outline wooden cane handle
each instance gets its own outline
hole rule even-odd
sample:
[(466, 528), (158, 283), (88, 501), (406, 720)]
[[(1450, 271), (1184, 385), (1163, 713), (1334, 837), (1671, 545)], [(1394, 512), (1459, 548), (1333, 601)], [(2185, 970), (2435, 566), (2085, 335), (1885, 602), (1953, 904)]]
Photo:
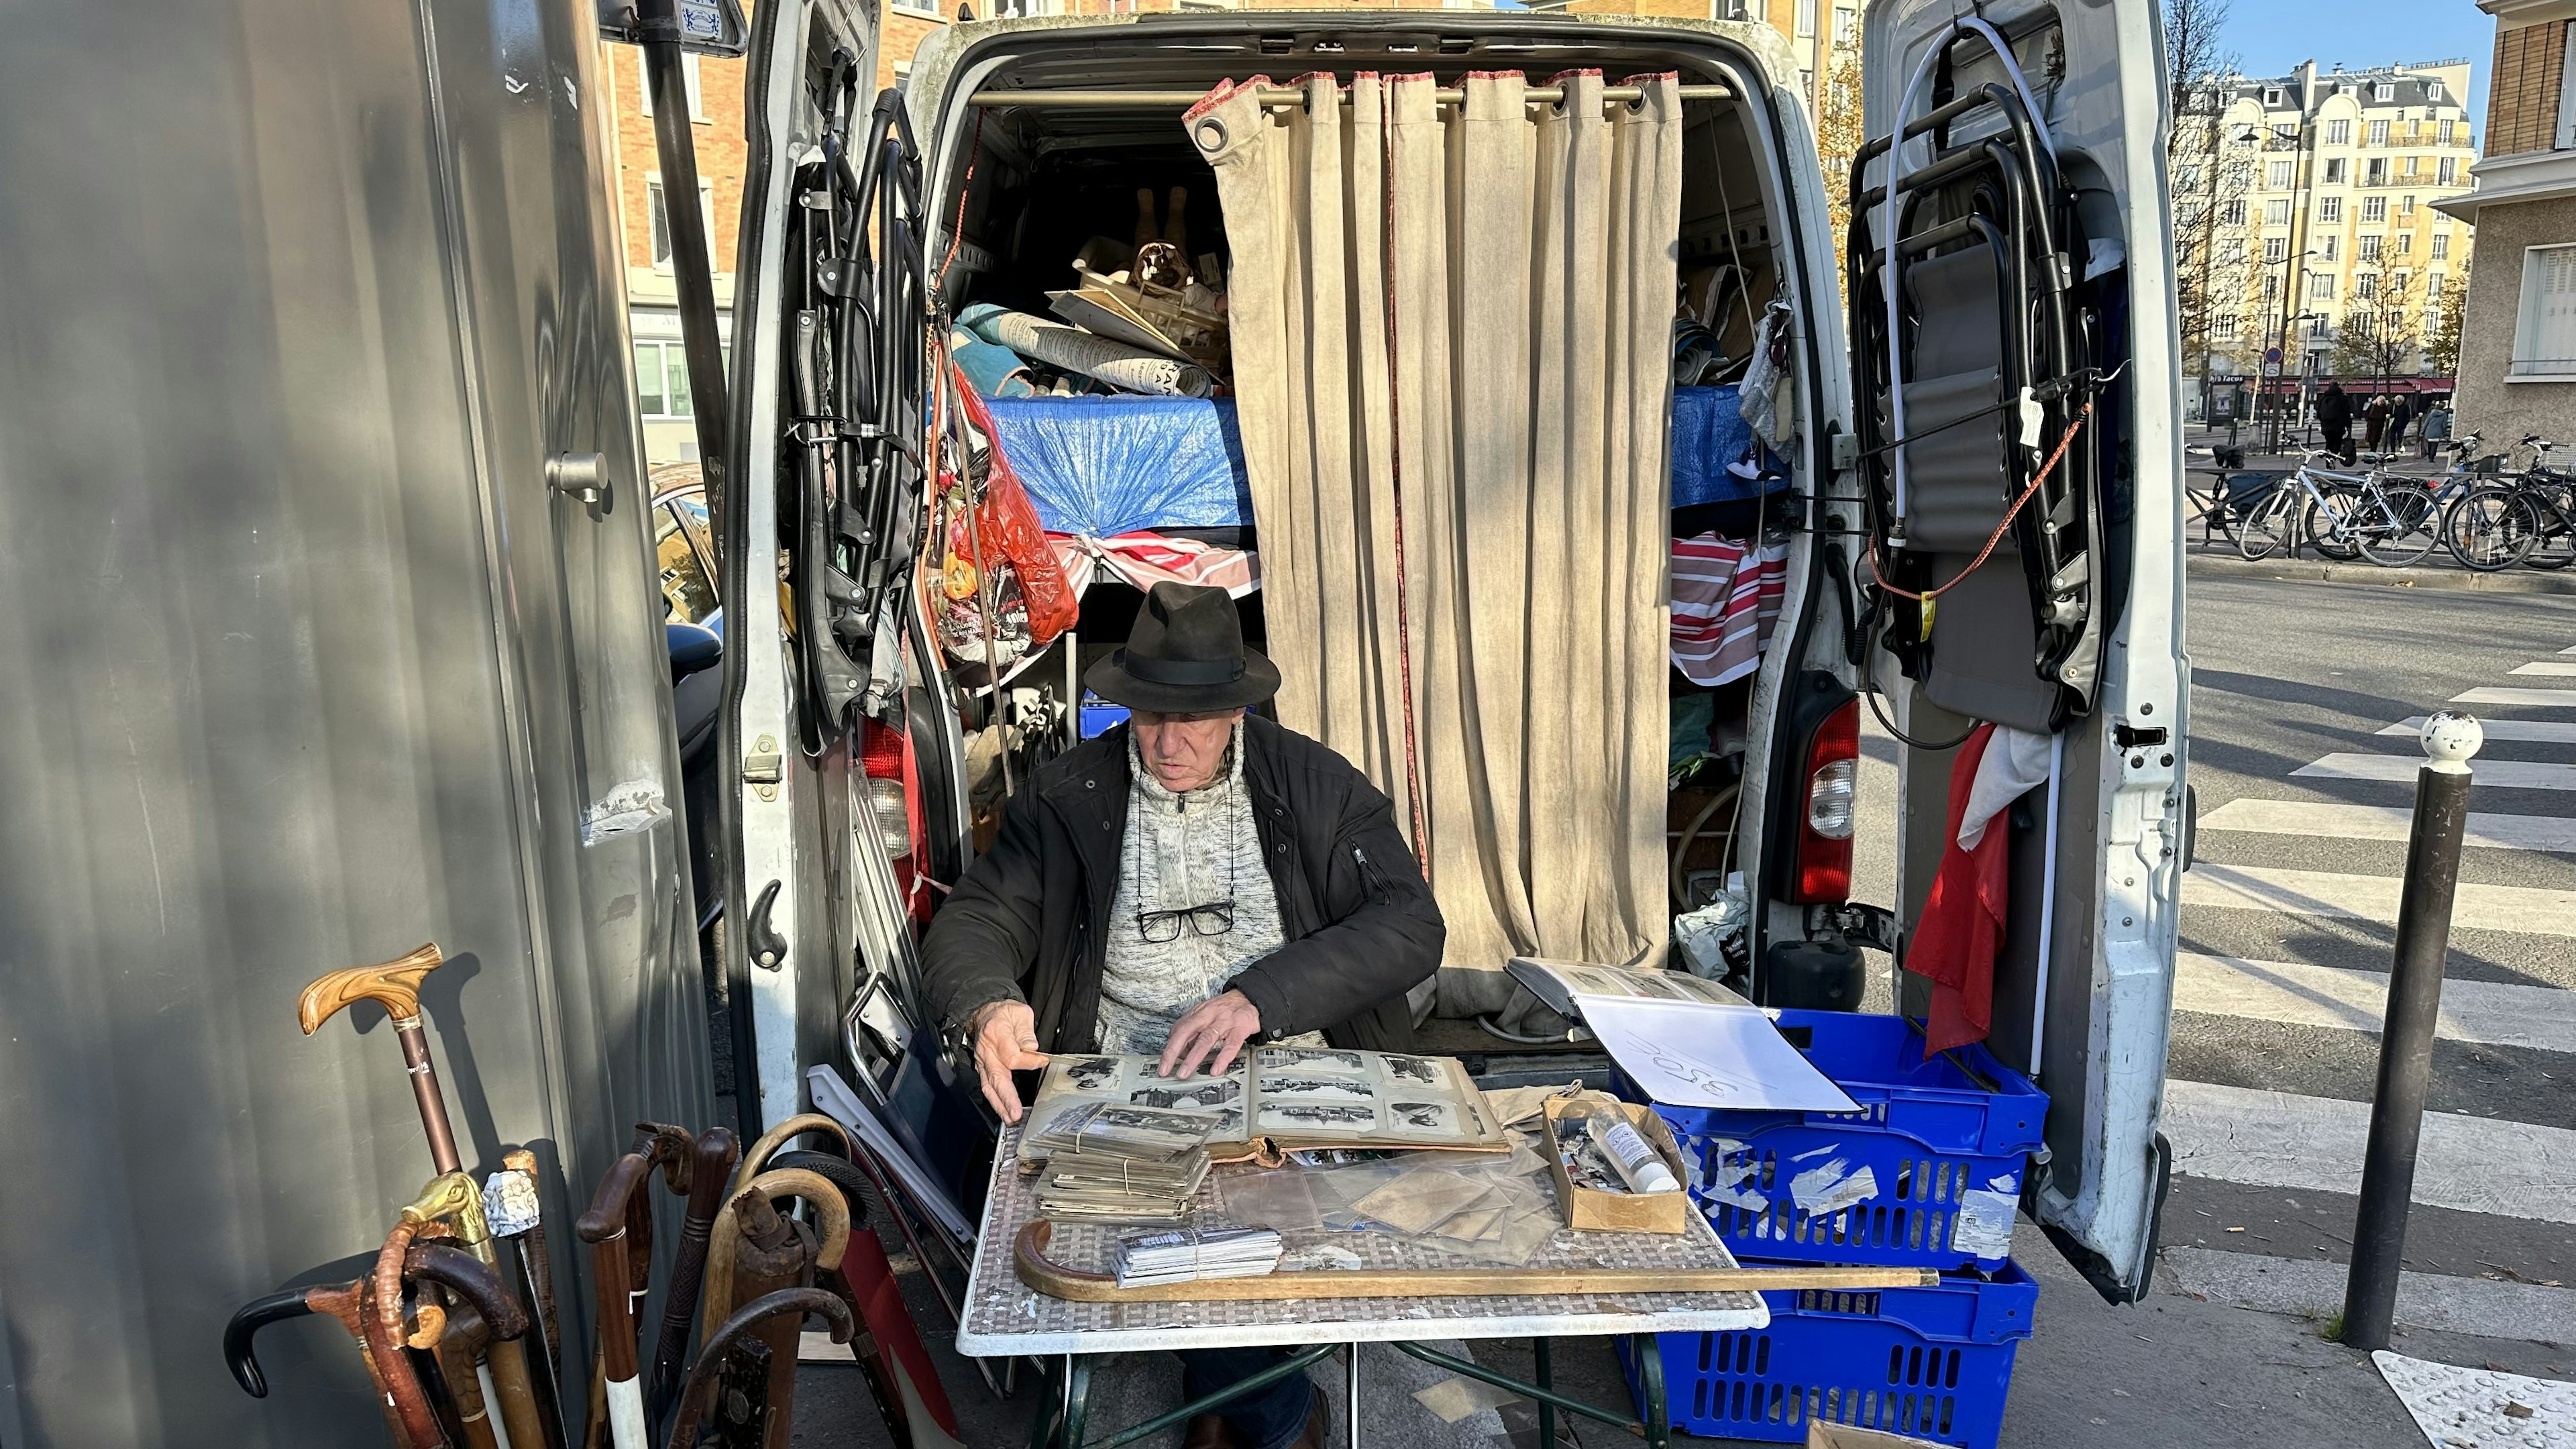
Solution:
[(830, 1132), (839, 1140), (843, 1158), (853, 1157), (856, 1151), (849, 1129), (833, 1118), (817, 1113), (805, 1113), (790, 1118), (769, 1129), (739, 1159), (731, 1182), (723, 1195), (724, 1201), (738, 1196), (752, 1178), (761, 1174), (773, 1153), (791, 1139), (810, 1131)]
[(361, 1000), (375, 1000), (396, 1020), (419, 1016), (418, 989), (422, 978), (443, 964), (443, 955), (434, 942), (422, 946), (396, 960), (333, 972), (314, 981), (305, 988), (298, 1000), (298, 1018), (304, 1034), (313, 1035), (322, 1024), (347, 1007)]
[[(839, 1268), (850, 1237), (850, 1217), (846, 1197), (830, 1181), (812, 1170), (789, 1168), (762, 1173), (745, 1184), (742, 1193), (758, 1193), (772, 1201), (788, 1197), (802, 1197), (814, 1207), (820, 1228), (816, 1266), (826, 1274)], [(711, 1334), (737, 1305), (731, 1303), (735, 1251), (742, 1234), (736, 1205), (729, 1200), (717, 1215), (711, 1227), (700, 1306), (703, 1332)]]
[(1336, 1298), (1396, 1298), (1552, 1294), (1601, 1294), (1875, 1288), (1931, 1286), (1940, 1281), (1933, 1270), (1889, 1267), (1675, 1268), (1491, 1268), (1419, 1270), (1330, 1270), (1120, 1287), (1112, 1275), (1069, 1268), (1046, 1257), (1052, 1225), (1042, 1219), (1023, 1228), (1014, 1243), (1015, 1271), (1026, 1286), (1053, 1297), (1080, 1302), (1261, 1301)]

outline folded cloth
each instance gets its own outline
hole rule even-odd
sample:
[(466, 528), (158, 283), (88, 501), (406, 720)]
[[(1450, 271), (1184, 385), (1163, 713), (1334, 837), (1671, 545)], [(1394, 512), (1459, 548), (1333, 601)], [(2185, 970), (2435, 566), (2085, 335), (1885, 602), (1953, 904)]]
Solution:
[(1673, 665), (1694, 684), (1707, 688), (1730, 682), (1754, 671), (1782, 608), (1785, 590), (1787, 545), (1753, 546), (1732, 541), (1712, 532), (1674, 541), (1672, 548), (1672, 590), (1671, 653)]
[(1988, 723), (1975, 729), (1955, 755), (1951, 771), (1945, 849), (1921, 915), (1907, 946), (1904, 967), (1934, 983), (1926, 1034), (1926, 1054), (1985, 1039), (1990, 1028), (1994, 959), (2002, 938), (2008, 900), (2009, 830), (1984, 829), (1994, 810), (1977, 819), (1973, 848), (1961, 844), (1983, 762), (1996, 743), (1997, 726)]
[(1240, 598), (1260, 587), (1257, 556), (1250, 551), (1227, 548), (1193, 539), (1138, 532), (1106, 538), (1050, 533), (1047, 538), (1068, 578), (1074, 580), (1077, 594), (1090, 583), (1095, 562), (1142, 593), (1160, 581), (1225, 588), (1231, 597)]

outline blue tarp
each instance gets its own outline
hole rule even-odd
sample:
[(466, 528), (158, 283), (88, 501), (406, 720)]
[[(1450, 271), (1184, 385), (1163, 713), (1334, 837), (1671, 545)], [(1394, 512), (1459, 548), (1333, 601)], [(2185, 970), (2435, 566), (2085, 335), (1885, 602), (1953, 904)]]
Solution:
[(1047, 531), (1101, 537), (1141, 530), (1236, 527), (1253, 521), (1233, 400), (1126, 396), (1081, 396), (987, 401), (1002, 450), (1030, 495)]
[[(1050, 532), (1104, 537), (1130, 531), (1245, 526), (1253, 521), (1233, 400), (1136, 396), (994, 398), (987, 401), (1003, 449)], [(1759, 454), (1772, 477), (1746, 480), (1727, 471), (1752, 448), (1751, 432), (1738, 413), (1738, 388), (1730, 386), (1675, 388), (1672, 451), (1672, 506), (1751, 499), (1786, 486), (1785, 472), (1767, 452)]]
[(1740, 389), (1731, 384), (1717, 387), (1677, 387), (1673, 392), (1672, 483), (1671, 505), (1676, 508), (1715, 502), (1747, 500), (1788, 485), (1785, 473), (1765, 449), (1760, 456), (1772, 478), (1746, 479), (1729, 473), (1728, 465), (1745, 459), (1753, 446), (1751, 430), (1739, 414)]

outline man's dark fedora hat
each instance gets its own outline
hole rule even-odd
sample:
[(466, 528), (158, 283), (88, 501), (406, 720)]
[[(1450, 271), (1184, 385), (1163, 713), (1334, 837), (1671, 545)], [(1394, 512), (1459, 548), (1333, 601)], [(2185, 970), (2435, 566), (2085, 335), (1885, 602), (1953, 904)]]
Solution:
[(1102, 698), (1135, 709), (1164, 713), (1210, 712), (1253, 706), (1276, 694), (1281, 681), (1278, 669), (1266, 657), (1245, 647), (1236, 605), (1224, 589), (1165, 582), (1154, 585), (1137, 614), (1127, 645), (1091, 667), (1083, 678), (1088, 688)]

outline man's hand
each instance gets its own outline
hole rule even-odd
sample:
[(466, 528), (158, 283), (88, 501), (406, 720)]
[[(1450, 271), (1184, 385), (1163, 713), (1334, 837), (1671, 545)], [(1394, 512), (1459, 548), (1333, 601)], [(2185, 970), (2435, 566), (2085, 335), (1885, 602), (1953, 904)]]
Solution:
[(1259, 1010), (1238, 990), (1229, 990), (1194, 1007), (1176, 1022), (1158, 1066), (1160, 1076), (1186, 1078), (1195, 1075), (1202, 1060), (1207, 1060), (1210, 1075), (1223, 1075), (1233, 1064), (1244, 1042), (1261, 1030)]
[(1017, 1123), (1023, 1113), (1011, 1072), (1044, 1068), (1050, 1059), (1038, 1050), (1032, 1007), (1023, 1002), (1002, 999), (979, 1009), (969, 1025), (983, 1094), (1005, 1123)]

